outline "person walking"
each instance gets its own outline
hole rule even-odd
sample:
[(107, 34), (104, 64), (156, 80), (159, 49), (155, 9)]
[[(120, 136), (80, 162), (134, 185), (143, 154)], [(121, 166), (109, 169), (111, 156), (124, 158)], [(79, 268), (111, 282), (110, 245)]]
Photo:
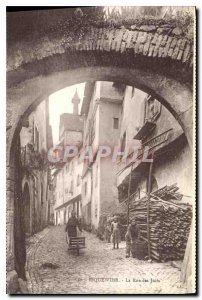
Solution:
[(110, 243), (111, 231), (111, 226), (109, 221), (107, 221), (107, 223), (105, 227), (105, 241), (109, 243)]
[(126, 241), (126, 258), (129, 258), (130, 256), (131, 249), (131, 245), (135, 242), (135, 240), (139, 239), (140, 235), (140, 232), (138, 224), (137, 225), (136, 220), (137, 219), (133, 218), (131, 224), (129, 224), (125, 237)]
[(67, 235), (67, 242), (70, 237), (77, 237), (77, 228), (82, 232), (81, 222), (79, 222), (79, 221), (76, 217), (76, 213), (77, 212), (73, 211), (71, 212), (71, 216), (68, 221), (66, 225), (65, 231)]
[(117, 215), (116, 217), (115, 215), (114, 220), (111, 224), (111, 232), (113, 245), (113, 249), (115, 249), (116, 244), (117, 245), (117, 249), (119, 248), (119, 244), (121, 241), (121, 235), (120, 226), (121, 226), (120, 224)]

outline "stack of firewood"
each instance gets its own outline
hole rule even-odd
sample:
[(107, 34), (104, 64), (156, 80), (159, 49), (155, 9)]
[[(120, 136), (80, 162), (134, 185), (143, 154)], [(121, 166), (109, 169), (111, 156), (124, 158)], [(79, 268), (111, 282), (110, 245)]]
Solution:
[[(183, 195), (176, 193), (178, 189), (175, 184), (169, 187), (167, 186), (152, 193), (151, 193), (149, 213), (149, 220), (151, 255), (152, 258), (158, 261), (179, 260), (183, 259), (186, 247), (191, 223), (192, 213), (191, 205), (181, 203), (177, 204), (173, 200), (182, 199)], [(148, 231), (147, 220), (148, 222), (147, 205), (148, 197), (146, 196), (138, 200), (131, 199), (130, 204), (130, 218), (136, 217), (138, 225), (139, 223), (141, 239), (148, 242)]]
[(170, 186), (167, 186), (167, 185), (159, 189), (154, 192), (153, 191), (153, 195), (158, 197), (162, 199), (163, 200), (172, 200), (170, 199), (177, 200), (181, 200), (183, 196), (183, 195), (176, 191), (180, 190), (179, 189), (179, 187), (177, 187), (177, 183), (174, 184)]

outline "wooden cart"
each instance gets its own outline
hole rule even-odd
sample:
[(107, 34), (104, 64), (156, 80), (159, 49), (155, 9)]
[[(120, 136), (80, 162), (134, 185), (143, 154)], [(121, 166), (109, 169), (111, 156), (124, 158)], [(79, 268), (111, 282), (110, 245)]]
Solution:
[(77, 251), (77, 255), (79, 255), (80, 248), (81, 249), (85, 248), (85, 237), (70, 237), (68, 243), (69, 245), (68, 250), (75, 250)]

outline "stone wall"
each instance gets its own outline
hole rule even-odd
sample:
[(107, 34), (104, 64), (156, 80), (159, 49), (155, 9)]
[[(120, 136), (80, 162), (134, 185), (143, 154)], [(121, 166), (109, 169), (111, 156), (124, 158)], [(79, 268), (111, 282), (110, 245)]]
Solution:
[[(193, 45), (191, 41), (184, 37), (182, 31), (177, 28), (173, 28), (169, 26), (143, 25), (139, 26), (133, 25), (128, 29), (123, 27), (118, 29), (102, 28), (91, 27), (85, 28), (85, 34), (83, 38), (78, 41), (75, 38), (70, 45), (67, 37), (60, 33), (54, 38), (50, 35), (46, 35), (38, 40), (26, 42), (22, 41), (15, 44), (8, 51), (8, 64), (7, 68), (10, 81), (15, 80), (19, 83), (24, 78), (31, 78), (37, 75), (36, 72), (41, 75), (49, 72), (47, 68), (45, 69), (36, 65), (36, 62), (40, 63), (41, 60), (45, 60), (50, 63), (49, 57), (57, 57), (62, 54), (67, 53), (68, 66), (71, 67), (92, 65), (92, 59), (97, 66), (97, 60), (106, 60), (106, 63), (109, 63), (109, 53), (114, 54), (110, 56), (110, 64), (122, 65), (122, 64), (130, 66), (131, 64), (138, 63), (138, 65), (145, 63), (145, 58), (160, 72), (159, 64), (166, 69), (168, 73), (172, 72), (172, 75), (179, 76), (182, 68), (187, 71), (182, 76), (186, 82), (192, 70), (193, 60)], [(16, 77), (14, 70), (21, 68), (21, 76)], [(121, 62), (118, 60), (119, 54), (128, 58)], [(28, 71), (32, 63), (34, 67), (32, 74)], [(55, 71), (57, 71), (58, 65), (54, 65)], [(49, 70), (53, 71), (50, 65)], [(169, 63), (170, 68), (167, 67)]]

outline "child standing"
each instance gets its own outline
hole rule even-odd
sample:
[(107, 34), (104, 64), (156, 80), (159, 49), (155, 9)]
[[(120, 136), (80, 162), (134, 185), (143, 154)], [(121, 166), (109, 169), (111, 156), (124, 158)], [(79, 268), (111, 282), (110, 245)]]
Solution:
[(119, 223), (117, 215), (115, 218), (114, 216), (114, 220), (111, 224), (111, 231), (113, 244), (113, 248), (114, 250), (116, 245), (117, 245), (117, 249), (119, 248), (119, 244), (121, 241), (120, 223)]

